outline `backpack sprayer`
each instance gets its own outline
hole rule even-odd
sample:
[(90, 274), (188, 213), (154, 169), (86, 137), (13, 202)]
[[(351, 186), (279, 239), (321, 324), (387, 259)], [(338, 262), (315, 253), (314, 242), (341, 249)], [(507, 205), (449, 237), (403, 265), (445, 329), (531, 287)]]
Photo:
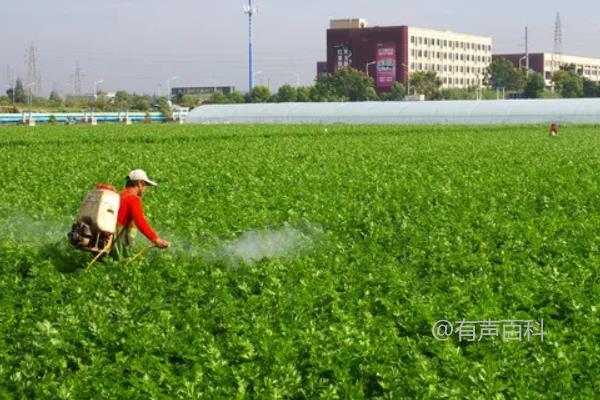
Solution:
[(88, 265), (88, 269), (94, 263), (103, 255), (109, 252), (114, 242), (117, 222), (117, 217), (121, 198), (114, 187), (102, 184), (97, 184), (96, 189), (90, 191), (81, 205), (76, 221), (67, 236), (71, 245), (78, 249), (96, 254), (96, 258)]
[[(85, 269), (89, 269), (101, 257), (109, 252), (118, 238), (115, 238), (118, 212), (120, 204), (120, 197), (115, 188), (111, 186), (102, 184), (97, 184), (95, 189), (88, 193), (80, 208), (76, 221), (71, 230), (67, 235), (72, 246), (80, 250), (87, 251), (95, 254), (94, 258)], [(125, 267), (155, 245), (151, 244), (140, 251), (131, 258), (125, 265)]]

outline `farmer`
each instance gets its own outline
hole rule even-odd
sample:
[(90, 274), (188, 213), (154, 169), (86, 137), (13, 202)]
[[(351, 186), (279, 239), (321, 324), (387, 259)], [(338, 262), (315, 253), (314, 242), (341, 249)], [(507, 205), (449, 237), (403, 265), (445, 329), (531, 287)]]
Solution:
[(146, 186), (157, 186), (157, 184), (149, 179), (146, 173), (142, 169), (137, 169), (130, 172), (126, 178), (125, 189), (120, 192), (120, 205), (117, 218), (117, 240), (113, 248), (118, 258), (129, 256), (128, 250), (134, 246), (135, 232), (134, 225), (152, 242), (158, 247), (162, 249), (166, 249), (170, 246), (170, 242), (161, 239), (155, 231), (151, 227), (144, 217), (142, 199)]

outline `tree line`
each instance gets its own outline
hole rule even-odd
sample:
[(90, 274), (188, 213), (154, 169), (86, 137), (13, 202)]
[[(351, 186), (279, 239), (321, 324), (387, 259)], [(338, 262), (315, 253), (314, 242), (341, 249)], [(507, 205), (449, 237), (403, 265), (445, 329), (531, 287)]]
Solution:
[[(582, 76), (582, 71), (577, 71), (575, 65), (563, 66), (552, 76), (552, 88), (548, 89), (542, 75), (532, 70), (528, 71), (524, 68), (517, 68), (507, 59), (501, 58), (493, 61), (486, 70), (482, 88), (473, 87), (461, 88), (444, 88), (441, 80), (435, 71), (418, 71), (411, 74), (409, 81), (410, 93), (422, 95), (428, 100), (444, 100), (497, 99), (501, 94), (519, 98), (555, 98), (600, 97), (600, 84)], [(289, 85), (285, 85), (273, 94), (267, 87), (257, 86), (248, 95), (237, 92), (227, 95), (217, 92), (207, 100), (205, 104), (244, 103), (288, 102), (371, 101), (391, 101), (404, 99), (407, 91), (402, 83), (396, 82), (390, 91), (378, 94), (375, 89), (373, 79), (362, 72), (351, 68), (344, 68), (334, 73), (319, 77), (313, 86), (295, 88)]]
[[(543, 77), (537, 72), (523, 68), (517, 68), (507, 59), (500, 58), (492, 62), (485, 72), (484, 88), (443, 88), (442, 82), (435, 71), (418, 71), (411, 74), (409, 81), (410, 93), (423, 95), (428, 100), (495, 99), (500, 91), (507, 92), (514, 97), (536, 98), (559, 97), (567, 98), (588, 97), (600, 97), (600, 88), (599, 84), (582, 76), (582, 71), (578, 71), (574, 65), (563, 66), (552, 77), (552, 90), (548, 90)], [(192, 108), (202, 104), (250, 103), (319, 102), (396, 101), (404, 99), (407, 91), (402, 83), (396, 82), (388, 92), (378, 93), (375, 89), (374, 80), (362, 71), (350, 68), (343, 68), (334, 73), (320, 76), (312, 86), (294, 87), (288, 84), (281, 86), (274, 94), (266, 86), (256, 86), (248, 94), (237, 91), (227, 94), (216, 92), (203, 102), (189, 94), (174, 100), (178, 105)], [(125, 91), (118, 91), (113, 98), (108, 98), (105, 93), (99, 93), (95, 99), (87, 98), (64, 98), (56, 91), (52, 91), (49, 98), (33, 97), (33, 106), (39, 108), (43, 107), (68, 111), (76, 109), (92, 109), (98, 111), (149, 111), (153, 109), (169, 114), (167, 97), (153, 97), (146, 95), (131, 94)], [(12, 104), (28, 105), (28, 95), (21, 80), (17, 80), (13, 88), (8, 89), (5, 96), (0, 96), (0, 106), (8, 106)]]
[(6, 96), (0, 96), (0, 106), (9, 107), (13, 107), (15, 111), (23, 110), (28, 108), (29, 104), (36, 109), (51, 109), (55, 111), (92, 110), (102, 112), (137, 111), (146, 112), (168, 108), (168, 102), (166, 97), (154, 97), (147, 95), (133, 93), (132, 95), (126, 91), (121, 90), (116, 92), (114, 97), (110, 97), (104, 92), (99, 92), (94, 98), (90, 97), (70, 97), (64, 98), (57, 90), (52, 90), (48, 98), (37, 96), (30, 96), (29, 91), (25, 89), (21, 79), (17, 79), (14, 85), (6, 91)]

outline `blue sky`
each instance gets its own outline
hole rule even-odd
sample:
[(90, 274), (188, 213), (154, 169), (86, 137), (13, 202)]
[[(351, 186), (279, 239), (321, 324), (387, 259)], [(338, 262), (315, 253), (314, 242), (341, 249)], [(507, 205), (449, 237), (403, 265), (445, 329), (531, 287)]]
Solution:
[[(243, 90), (247, 85), (247, 23), (242, 11), (244, 0), (19, 0), (7, 2), (1, 6), (2, 20), (0, 27), (0, 81), (5, 87), (9, 66), (15, 75), (25, 76), (24, 52), (32, 41), (37, 48), (45, 93), (55, 86), (64, 93), (70, 93), (75, 65), (78, 60), (84, 73), (83, 90), (91, 93), (93, 81), (104, 79), (103, 90), (123, 89), (151, 93), (165, 89), (165, 80), (173, 76), (179, 77), (173, 85), (233, 85)], [(600, 25), (596, 21), (600, 13), (600, 2), (585, 0), (560, 1), (552, 0), (506, 0), (501, 2), (466, 0), (255, 0), (259, 10), (255, 20), (256, 58), (257, 83), (269, 84), (273, 90), (284, 83), (296, 84), (295, 73), (300, 75), (302, 84), (311, 84), (314, 78), (316, 61), (325, 59), (325, 32), (330, 18), (359, 17), (367, 19), (370, 25), (409, 25), (493, 36), (495, 52), (522, 52), (524, 26), (529, 25), (531, 51), (552, 51), (555, 14), (560, 11), (563, 24), (563, 53), (600, 57)]]

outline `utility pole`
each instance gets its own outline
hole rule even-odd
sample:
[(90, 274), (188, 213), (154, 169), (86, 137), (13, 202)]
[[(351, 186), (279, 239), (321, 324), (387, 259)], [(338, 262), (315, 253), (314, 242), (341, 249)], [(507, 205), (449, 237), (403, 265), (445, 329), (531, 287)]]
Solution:
[(529, 74), (530, 64), (529, 58), (528, 41), (528, 28), (526, 25), (525, 30), (525, 45), (526, 65), (526, 75), (528, 78)]
[(249, 67), (248, 74), (249, 81), (248, 85), (249, 89), (249, 92), (251, 92), (254, 86), (253, 60), (253, 15), (258, 11), (253, 5), (252, 0), (248, 0), (248, 5), (244, 7), (244, 11), (248, 16), (249, 37), (248, 44), (248, 59)]
[(12, 104), (14, 108), (15, 102), (15, 93), (16, 83), (14, 75), (11, 67), (9, 65), (7, 68), (7, 76), (8, 84), (12, 91)]

